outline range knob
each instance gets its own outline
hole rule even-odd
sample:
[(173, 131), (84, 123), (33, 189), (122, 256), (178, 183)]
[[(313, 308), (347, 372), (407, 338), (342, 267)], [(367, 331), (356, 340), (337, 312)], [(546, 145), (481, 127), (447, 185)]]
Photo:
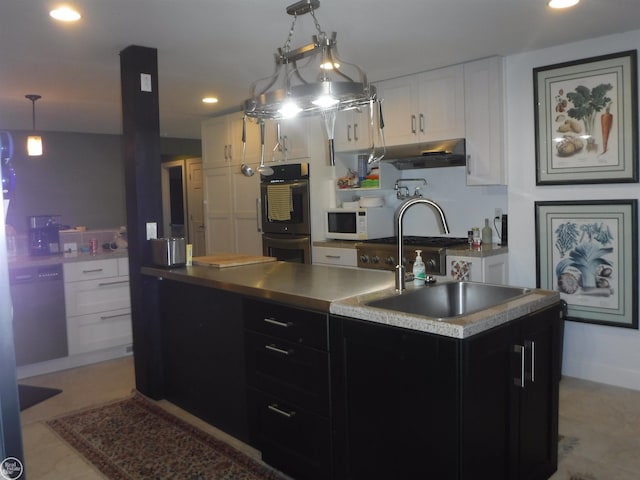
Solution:
[(370, 258), (366, 255), (364, 254), (360, 256), (360, 259), (361, 263), (368, 263), (369, 259)]
[(396, 264), (395, 259), (393, 256), (390, 256), (386, 258), (385, 263), (388, 265), (394, 265)]
[(427, 267), (433, 270), (437, 267), (435, 259), (430, 259), (426, 261), (426, 263)]
[(374, 256), (373, 256), (371, 260), (373, 264), (378, 264), (380, 262), (380, 258), (376, 255)]

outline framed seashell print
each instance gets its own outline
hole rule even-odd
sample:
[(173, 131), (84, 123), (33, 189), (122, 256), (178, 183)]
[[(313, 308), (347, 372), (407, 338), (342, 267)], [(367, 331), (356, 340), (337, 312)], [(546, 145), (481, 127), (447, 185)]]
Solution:
[(533, 72), (536, 152), (536, 185), (544, 185), (638, 182), (638, 147), (637, 130), (638, 116), (637, 93), (637, 50), (617, 53), (535, 68)]
[(572, 201), (540, 201), (535, 203), (535, 213), (537, 276), (537, 287), (557, 291), (568, 306), (567, 320), (638, 329), (638, 271), (637, 200), (633, 199), (618, 200)]

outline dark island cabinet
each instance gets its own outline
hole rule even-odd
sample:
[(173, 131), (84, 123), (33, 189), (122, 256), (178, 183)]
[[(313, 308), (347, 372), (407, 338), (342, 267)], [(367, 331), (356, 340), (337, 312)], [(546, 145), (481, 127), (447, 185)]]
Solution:
[(297, 480), (326, 480), (332, 478), (330, 392), (327, 315), (321, 313), (274, 303), (246, 298), (243, 303), (245, 338), (247, 394), (250, 444), (259, 449), (265, 462), (277, 468)]
[(338, 473), (337, 478), (354, 480), (389, 479), (393, 478), (458, 479), (459, 462), (458, 441), (459, 430), (458, 353), (459, 345), (455, 339), (357, 320), (331, 316), (330, 321), (331, 343), (331, 364), (335, 403), (334, 412), (335, 453)]
[(456, 339), (341, 317), (330, 316), (330, 342), (333, 409), (334, 454), (337, 478), (350, 480), (400, 478), (539, 480), (548, 479), (557, 468), (558, 412), (558, 390), (560, 378), (562, 327), (561, 308), (559, 304), (465, 339)]
[(159, 281), (163, 343), (163, 376), (164, 398), (246, 443), (248, 439), (245, 380), (245, 357), (242, 324), (242, 296), (220, 290), (166, 280)]
[(478, 472), (490, 472), (493, 480), (543, 480), (549, 478), (557, 468), (558, 414), (562, 331), (561, 308), (558, 304), (463, 341), (461, 369), (462, 413), (462, 479), (476, 479)]

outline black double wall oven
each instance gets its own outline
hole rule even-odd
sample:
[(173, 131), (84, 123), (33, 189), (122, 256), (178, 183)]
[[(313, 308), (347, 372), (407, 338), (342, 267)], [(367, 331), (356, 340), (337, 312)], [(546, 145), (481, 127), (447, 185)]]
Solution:
[(274, 166), (272, 175), (261, 175), (261, 216), (263, 255), (275, 257), (279, 260), (300, 263), (311, 264), (311, 229), (309, 199), (309, 163), (298, 163)]

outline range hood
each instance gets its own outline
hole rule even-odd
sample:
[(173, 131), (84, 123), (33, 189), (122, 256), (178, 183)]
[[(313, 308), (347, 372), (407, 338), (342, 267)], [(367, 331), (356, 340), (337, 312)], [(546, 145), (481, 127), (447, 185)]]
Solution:
[(396, 168), (400, 170), (460, 166), (466, 165), (466, 151), (465, 138), (439, 141), (426, 142), (418, 144), (395, 146), (387, 146), (384, 158), (381, 161), (392, 164)]

